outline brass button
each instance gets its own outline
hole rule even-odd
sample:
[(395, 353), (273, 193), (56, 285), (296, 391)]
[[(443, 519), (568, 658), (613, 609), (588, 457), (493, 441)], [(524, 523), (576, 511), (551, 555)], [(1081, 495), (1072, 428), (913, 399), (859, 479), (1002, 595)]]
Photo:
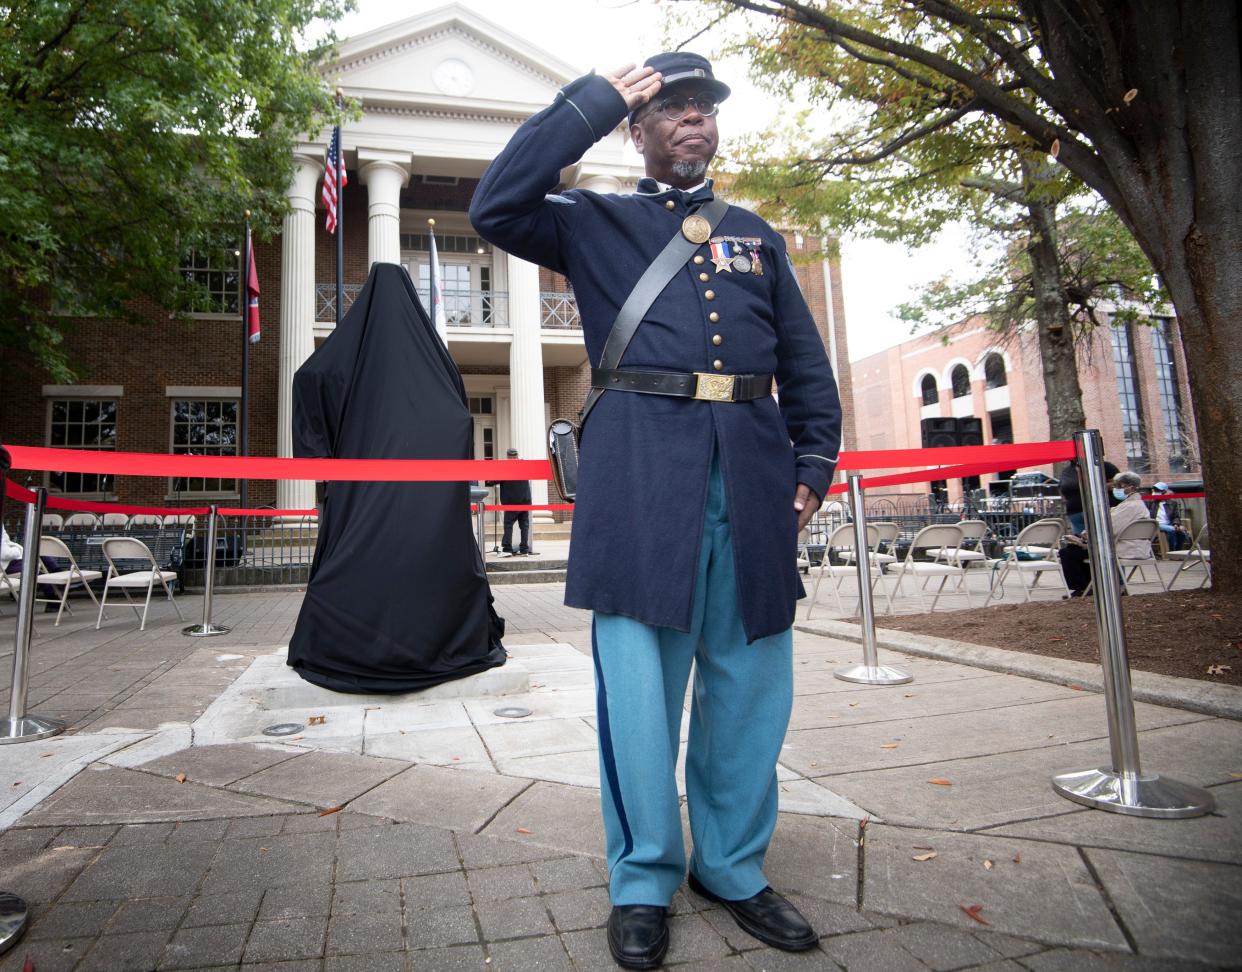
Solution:
[(713, 344), (717, 346), (721, 345), (723, 340), (722, 336), (719, 334), (714, 334), (711, 340)]
[(700, 265), (704, 263), (705, 259), (701, 254), (696, 254), (693, 259), (693, 261), (696, 265)]
[(710, 322), (718, 322), (719, 318), (719, 314), (714, 311), (708, 314)]
[(706, 282), (710, 279), (708, 274), (704, 272), (700, 272), (699, 277), (700, 281)]
[(723, 366), (723, 362), (719, 359), (713, 360), (713, 368), (718, 371), (722, 370)]
[(715, 295), (714, 291), (709, 289), (710, 290), (705, 291), (704, 296), (706, 300), (714, 300), (716, 295)]
[(675, 202), (671, 199), (666, 201), (665, 205), (668, 210), (673, 210), (675, 207)]

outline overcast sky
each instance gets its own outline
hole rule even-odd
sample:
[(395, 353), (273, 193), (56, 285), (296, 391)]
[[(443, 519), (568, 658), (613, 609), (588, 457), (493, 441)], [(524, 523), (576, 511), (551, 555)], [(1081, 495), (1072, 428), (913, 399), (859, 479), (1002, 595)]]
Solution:
[[(458, 0), (461, 4), (581, 70), (607, 70), (628, 62), (639, 62), (662, 49), (667, 11), (682, 4), (642, 0)], [(914, 297), (926, 283), (958, 268), (967, 255), (958, 234), (947, 234), (937, 244), (909, 253), (904, 247), (861, 238), (844, 239), (842, 246), (843, 282), (851, 360), (857, 360), (907, 338), (911, 328), (891, 314), (897, 305)], [(729, 136), (762, 130), (774, 120), (781, 106), (754, 91), (748, 83), (744, 64), (716, 62), (714, 72), (733, 87), (733, 94), (720, 113), (723, 149), (727, 152)], [(344, 38), (444, 6), (437, 0), (357, 0), (358, 10), (337, 25), (338, 36)], [(713, 42), (708, 34), (691, 48), (710, 56)]]

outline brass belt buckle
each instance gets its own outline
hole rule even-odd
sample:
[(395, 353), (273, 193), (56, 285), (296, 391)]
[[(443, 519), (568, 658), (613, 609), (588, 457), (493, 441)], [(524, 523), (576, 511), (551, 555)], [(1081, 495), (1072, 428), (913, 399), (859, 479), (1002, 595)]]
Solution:
[(696, 383), (694, 398), (698, 400), (729, 402), (733, 401), (736, 375), (729, 375), (706, 373), (695, 373)]

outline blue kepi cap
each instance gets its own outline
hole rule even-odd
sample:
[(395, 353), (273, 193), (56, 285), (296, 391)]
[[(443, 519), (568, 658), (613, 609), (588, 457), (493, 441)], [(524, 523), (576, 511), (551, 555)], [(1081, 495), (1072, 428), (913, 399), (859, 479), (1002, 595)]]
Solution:
[[(710, 62), (700, 55), (690, 52), (679, 51), (656, 54), (644, 61), (644, 67), (651, 67), (662, 75), (661, 92), (665, 92), (673, 86), (685, 82), (697, 82), (699, 87), (708, 91), (713, 95), (718, 103), (728, 98), (731, 92), (728, 86), (714, 77)], [(630, 124), (634, 122), (636, 114), (643, 106), (629, 114)]]

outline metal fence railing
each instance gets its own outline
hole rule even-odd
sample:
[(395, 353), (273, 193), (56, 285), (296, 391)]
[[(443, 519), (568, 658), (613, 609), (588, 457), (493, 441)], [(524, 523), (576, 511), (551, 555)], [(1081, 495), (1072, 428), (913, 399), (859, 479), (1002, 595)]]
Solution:
[(582, 324), (574, 292), (542, 292), (540, 296), (541, 326), (546, 329), (582, 329)]

